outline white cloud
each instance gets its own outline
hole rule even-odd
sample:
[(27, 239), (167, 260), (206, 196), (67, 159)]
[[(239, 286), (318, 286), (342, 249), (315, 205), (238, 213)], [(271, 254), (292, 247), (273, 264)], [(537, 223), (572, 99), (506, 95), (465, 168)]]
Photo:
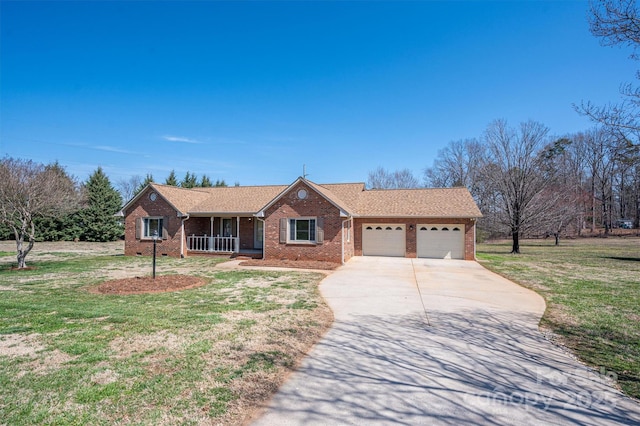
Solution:
[(121, 148), (110, 146), (102, 145), (99, 145), (90, 147), (92, 149), (109, 152), (128, 154), (137, 154), (133, 151), (127, 150)]
[(168, 135), (165, 135), (161, 138), (167, 141), (173, 142), (177, 142), (193, 144), (199, 144), (203, 143), (203, 142), (193, 139), (185, 137)]

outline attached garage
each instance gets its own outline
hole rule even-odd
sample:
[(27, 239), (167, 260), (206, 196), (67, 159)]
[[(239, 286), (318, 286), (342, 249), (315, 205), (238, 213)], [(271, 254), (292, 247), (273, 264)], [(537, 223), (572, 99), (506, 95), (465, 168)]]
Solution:
[(417, 257), (422, 258), (457, 259), (465, 259), (464, 244), (464, 238), (465, 230), (464, 225), (459, 224), (455, 225), (447, 224), (419, 224), (417, 227)]
[(405, 225), (401, 224), (363, 224), (362, 241), (362, 251), (364, 256), (389, 256), (404, 257), (406, 253), (406, 234)]

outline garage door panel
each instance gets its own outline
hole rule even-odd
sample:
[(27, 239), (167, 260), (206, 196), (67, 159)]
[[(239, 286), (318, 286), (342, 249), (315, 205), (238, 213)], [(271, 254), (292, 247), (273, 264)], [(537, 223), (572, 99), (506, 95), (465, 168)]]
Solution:
[(427, 224), (418, 226), (417, 245), (417, 256), (424, 258), (459, 259), (464, 259), (464, 225), (456, 224)]
[(406, 234), (404, 225), (396, 224), (364, 224), (363, 227), (362, 239), (363, 255), (368, 256), (393, 256), (404, 257), (406, 250)]

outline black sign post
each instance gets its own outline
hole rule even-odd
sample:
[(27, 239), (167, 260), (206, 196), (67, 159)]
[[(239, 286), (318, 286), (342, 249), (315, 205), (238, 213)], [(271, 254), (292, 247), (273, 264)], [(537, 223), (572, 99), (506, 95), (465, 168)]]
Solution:
[(152, 276), (155, 281), (156, 275), (156, 260), (157, 246), (158, 232), (154, 230), (153, 235), (153, 272)]

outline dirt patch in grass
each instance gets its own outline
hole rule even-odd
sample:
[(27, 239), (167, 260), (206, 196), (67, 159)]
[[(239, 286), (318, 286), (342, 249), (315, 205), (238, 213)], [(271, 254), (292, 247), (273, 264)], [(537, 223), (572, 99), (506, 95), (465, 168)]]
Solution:
[(90, 289), (90, 292), (102, 294), (117, 294), (121, 295), (132, 294), (162, 293), (167, 292), (190, 289), (202, 286), (206, 284), (205, 279), (198, 277), (186, 275), (165, 275), (163, 276), (158, 276), (154, 279), (153, 277), (137, 277), (107, 281), (97, 286)]
[(342, 264), (332, 262), (314, 261), (292, 260), (264, 260), (252, 259), (240, 263), (241, 266), (275, 267), (302, 269), (315, 270), (334, 270)]
[(0, 355), (5, 356), (27, 356), (31, 357), (35, 356), (37, 352), (43, 350), (44, 348), (37, 335), (31, 335), (11, 334), (0, 337)]

